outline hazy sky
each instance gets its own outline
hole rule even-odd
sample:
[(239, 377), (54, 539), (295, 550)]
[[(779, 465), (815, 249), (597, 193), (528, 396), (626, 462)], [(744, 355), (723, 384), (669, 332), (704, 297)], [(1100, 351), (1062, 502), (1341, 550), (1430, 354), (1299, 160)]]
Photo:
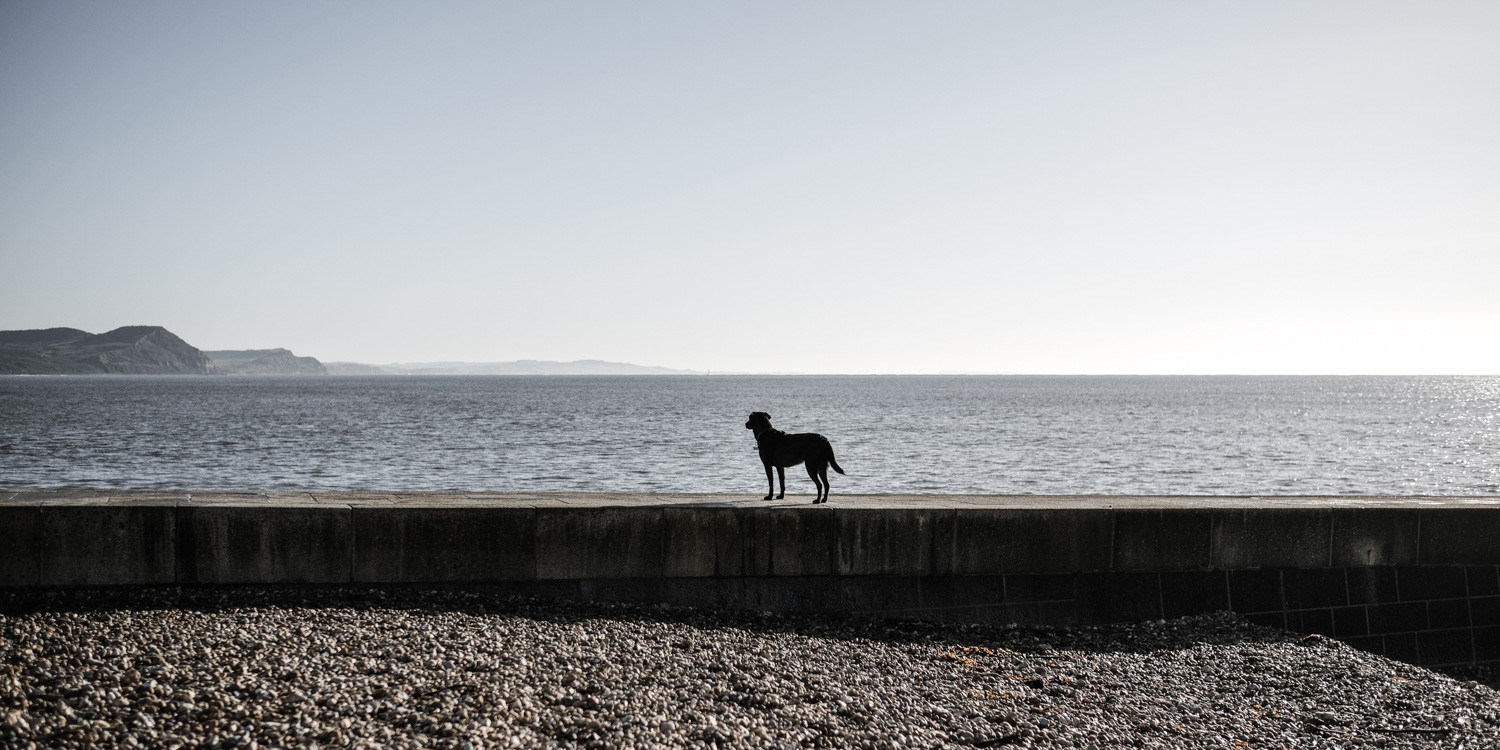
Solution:
[(0, 2), (0, 329), (162, 324), (202, 349), (284, 347), (328, 361), (386, 362), (590, 358), (720, 371), (1134, 373), (1500, 373), (1500, 3), (1382, 2), (782, 2), (726, 3), (4, 2)]

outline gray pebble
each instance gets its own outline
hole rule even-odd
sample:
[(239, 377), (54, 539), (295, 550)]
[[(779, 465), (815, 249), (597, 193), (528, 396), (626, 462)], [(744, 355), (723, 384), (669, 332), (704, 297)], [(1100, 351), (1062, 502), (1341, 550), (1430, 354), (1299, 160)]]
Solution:
[(334, 590), (308, 593), (238, 588), (232, 591), (150, 591), (128, 595), (75, 593), (30, 604), (0, 601), (11, 614), (0, 615), (0, 747), (217, 747), (356, 746), (447, 748), (532, 747), (1162, 747), (1500, 747), (1500, 692), (1353, 649), (1329, 638), (1308, 641), (1225, 614), (1102, 628), (1003, 628), (548, 602), (451, 592)]

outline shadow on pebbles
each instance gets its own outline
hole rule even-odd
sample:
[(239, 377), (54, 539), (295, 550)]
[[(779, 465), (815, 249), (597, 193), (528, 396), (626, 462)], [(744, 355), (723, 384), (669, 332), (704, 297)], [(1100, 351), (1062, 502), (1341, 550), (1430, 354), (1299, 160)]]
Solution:
[(521, 747), (1127, 747), (1262, 748), (1403, 747), (1500, 748), (1500, 692), (1358, 650), (1334, 640), (1261, 628), (1228, 614), (1101, 628), (1000, 628), (631, 606), (575, 604), (447, 591), (396, 590), (164, 589), (130, 592), (0, 593), (0, 747), (31, 747)]

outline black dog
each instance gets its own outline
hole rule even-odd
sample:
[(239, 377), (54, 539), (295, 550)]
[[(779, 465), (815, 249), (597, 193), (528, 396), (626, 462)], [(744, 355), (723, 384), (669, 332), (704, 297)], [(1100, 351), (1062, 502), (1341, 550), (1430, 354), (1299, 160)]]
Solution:
[(768, 494), (763, 500), (772, 500), (775, 487), (772, 478), (773, 465), (780, 480), (781, 493), (774, 495), (775, 499), (782, 499), (785, 494), (785, 468), (805, 462), (807, 471), (817, 487), (818, 495), (813, 504), (827, 503), (829, 487), (827, 469), (830, 465), (838, 474), (846, 473), (836, 462), (830, 442), (823, 436), (815, 433), (787, 434), (772, 427), (769, 415), (764, 412), (753, 412), (744, 426), (754, 432), (759, 454), (765, 468), (768, 484)]

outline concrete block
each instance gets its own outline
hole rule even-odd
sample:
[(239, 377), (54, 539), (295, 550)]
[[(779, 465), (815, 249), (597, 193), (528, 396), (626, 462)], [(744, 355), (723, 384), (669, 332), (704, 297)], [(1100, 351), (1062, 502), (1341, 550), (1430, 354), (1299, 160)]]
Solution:
[(1078, 615), (1083, 624), (1102, 624), (1136, 622), (1162, 618), (1160, 579), (1159, 573), (1103, 571), (1079, 575), (1077, 607)]
[(1500, 508), (1487, 507), (1483, 508), (1441, 508), (1421, 510), (1420, 535), (1418, 546), (1418, 563), (1425, 564), (1490, 565), (1500, 563)]
[[(1369, 635), (1368, 620), (1365, 606), (1349, 606), (1345, 607), (1333, 608), (1332, 612), (1334, 622), (1333, 635), (1338, 638), (1347, 640), (1352, 637), (1363, 637)], [(1351, 641), (1349, 645), (1354, 645)]]
[(840, 576), (841, 611), (857, 614), (890, 614), (920, 610), (922, 597), (921, 578), (914, 576)]
[(838, 539), (838, 574), (845, 575), (916, 576), (933, 573), (934, 536), (938, 529), (939, 516), (948, 515), (953, 511), (914, 509), (840, 509), (835, 511)]
[(1283, 597), (1286, 609), (1306, 609), (1350, 605), (1345, 570), (1342, 568), (1305, 568), (1282, 570)]
[(1290, 631), (1304, 633), (1331, 634), (1335, 628), (1332, 608), (1317, 608), (1285, 612), (1286, 623), (1285, 628)]
[(1012, 603), (1064, 600), (1076, 599), (1077, 593), (1077, 574), (1055, 573), (1053, 574), (1011, 574), (1005, 576), (1005, 602)]
[(1396, 568), (1392, 566), (1358, 567), (1346, 569), (1346, 576), (1351, 604), (1370, 604), (1394, 602), (1399, 600), (1399, 592), (1396, 576)]
[(838, 576), (826, 575), (822, 576), (779, 576), (749, 577), (742, 579), (745, 595), (745, 608), (776, 612), (835, 613), (840, 611), (842, 591)]
[(363, 583), (471, 583), (526, 580), (536, 578), (536, 510), (522, 507), (425, 507), (409, 508), (369, 506), (352, 508), (353, 540), (352, 581)]
[(970, 576), (928, 576), (920, 578), (920, 605), (925, 609), (942, 610), (964, 607), (999, 605), (1006, 601), (1006, 577), (1002, 575), (974, 575)]
[(1233, 569), (1283, 567), (1328, 567), (1330, 556), (1331, 514), (1327, 509), (1265, 509), (1219, 510), (1214, 516), (1212, 551), (1213, 567)]
[(1058, 601), (1008, 603), (995, 607), (975, 610), (978, 623), (999, 626), (1006, 625), (1066, 627), (1080, 624), (1079, 610), (1081, 605), (1078, 601)]
[(1470, 617), (1470, 601), (1463, 599), (1454, 599), (1450, 600), (1432, 601), (1427, 602), (1429, 627), (1433, 629), (1468, 628), (1473, 624)]
[(42, 524), (40, 503), (7, 503), (0, 506), (0, 587), (23, 586), (37, 586), (40, 582), (40, 557), (42, 549), (40, 528)]
[(1276, 569), (1229, 570), (1230, 604), (1232, 611), (1242, 614), (1284, 610), (1284, 603), (1282, 598), (1281, 571)]
[(1384, 638), (1377, 635), (1375, 636), (1352, 636), (1346, 637), (1340, 636), (1336, 636), (1348, 645), (1359, 650), (1378, 655), (1383, 655), (1384, 651)]
[(592, 579), (660, 577), (664, 570), (662, 510), (650, 507), (617, 507), (613, 508), (536, 508), (536, 576), (540, 579)]
[(1332, 510), (1332, 529), (1331, 564), (1335, 566), (1350, 566), (1408, 565), (1417, 563), (1419, 510), (1414, 509), (1352, 508)]
[(1468, 596), (1474, 597), (1500, 594), (1500, 576), (1496, 576), (1500, 571), (1500, 567), (1494, 566), (1471, 566), (1466, 569)]
[(594, 602), (643, 603), (660, 601), (666, 579), (654, 576), (643, 578), (597, 578), (578, 581), (578, 590), (581, 599)]
[(1229, 609), (1228, 576), (1222, 571), (1182, 571), (1160, 573), (1162, 595), (1163, 617), (1170, 618), (1209, 613)]
[(664, 546), (663, 574), (669, 578), (686, 577), (710, 577), (718, 574), (717, 516), (733, 514), (728, 509), (665, 507), (662, 512)]
[(954, 568), (957, 574), (1070, 572), (1103, 570), (1110, 567), (1111, 511), (1102, 509), (1057, 510), (966, 509), (959, 515), (955, 532)]
[(1487, 596), (1483, 597), (1475, 597), (1468, 600), (1473, 624), (1477, 627), (1482, 626), (1500, 626), (1500, 596)]
[(1140, 509), (1136, 510), (1116, 510), (1114, 515), (1113, 568), (1117, 570), (1198, 570), (1210, 567), (1210, 545), (1213, 511), (1201, 509)]
[(39, 583), (44, 586), (67, 585), (170, 584), (176, 580), (175, 549), (175, 508), (170, 505), (112, 505), (45, 505), (40, 509), (41, 529), (41, 553), (39, 559)]
[(1472, 630), (1476, 662), (1483, 664), (1500, 664), (1500, 626), (1493, 627), (1477, 627)]
[(676, 606), (686, 606), (712, 610), (741, 609), (747, 608), (743, 586), (739, 578), (719, 577), (669, 577), (661, 579), (655, 595), (657, 599), (646, 603), (659, 603)]
[(932, 555), (931, 570), (933, 575), (954, 575), (957, 532), (959, 513), (956, 509), (944, 509), (933, 514), (932, 547)]
[[(516, 596), (575, 601), (585, 599), (580, 593), (580, 582), (575, 580), (543, 580), (531, 579), (475, 584), (474, 586), (500, 597)], [(529, 611), (529, 605), (521, 605), (521, 612)]]
[[(773, 545), (772, 543), (774, 508), (736, 508), (713, 513), (715, 548), (714, 572), (720, 576), (765, 576), (771, 574)], [(790, 509), (784, 512), (797, 512)]]
[(1367, 608), (1370, 632), (1374, 634), (1384, 634), (1424, 630), (1428, 628), (1427, 614), (1425, 602), (1402, 602), (1385, 604), (1371, 605)]
[(1454, 630), (1436, 630), (1417, 633), (1419, 664), (1427, 667), (1445, 665), (1466, 665), (1474, 662), (1474, 652), (1471, 632), (1466, 628)]
[(799, 576), (836, 574), (838, 561), (838, 533), (833, 509), (826, 506), (810, 507), (780, 507), (737, 508), (720, 511), (715, 514), (716, 574), (723, 576)]
[(1412, 664), (1418, 664), (1418, 655), (1416, 633), (1396, 633), (1383, 636), (1383, 654), (1387, 658)]
[(770, 574), (776, 576), (825, 576), (838, 574), (838, 530), (834, 510), (825, 505), (814, 508), (783, 509), (771, 514), (772, 526), (771, 539), (772, 549)]
[(198, 507), (179, 507), (177, 518), (178, 551), (177, 566), (179, 583), (201, 584), (310, 583), (346, 583), (350, 581), (351, 543), (351, 524), (349, 507), (309, 505), (273, 507), (259, 506), (210, 505)]
[(1420, 600), (1462, 598), (1468, 596), (1465, 571), (1463, 567), (1447, 565), (1429, 565), (1425, 566), (1400, 566), (1396, 568), (1398, 588), (1401, 601)]

